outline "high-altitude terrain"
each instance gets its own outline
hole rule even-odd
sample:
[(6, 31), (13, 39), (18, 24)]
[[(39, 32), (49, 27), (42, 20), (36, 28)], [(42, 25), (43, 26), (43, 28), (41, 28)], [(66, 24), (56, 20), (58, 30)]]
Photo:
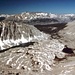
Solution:
[(45, 74), (52, 75), (74, 75), (75, 71), (74, 72), (75, 66), (75, 45), (74, 47), (75, 41), (75, 21), (75, 14), (64, 14), (60, 15), (48, 13), (26, 12), (25, 13), (14, 15), (0, 15), (0, 75), (47, 75)]

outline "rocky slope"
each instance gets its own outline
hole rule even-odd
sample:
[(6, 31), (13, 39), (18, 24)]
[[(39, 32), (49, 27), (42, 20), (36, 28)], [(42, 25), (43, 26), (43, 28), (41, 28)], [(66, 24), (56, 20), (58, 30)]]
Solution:
[[(39, 75), (37, 74), (42, 75), (40, 74), (44, 75), (48, 72), (50, 73), (47, 75), (50, 75), (51, 72), (53, 67), (51, 66), (54, 66), (55, 60), (57, 56), (58, 59), (62, 59), (65, 58), (66, 54), (62, 52), (62, 51), (64, 47), (64, 45), (57, 40), (53, 39), (54, 40), (42, 40), (38, 42), (35, 42), (34, 44), (27, 47), (23, 46), (25, 47), (20, 47), (12, 48), (7, 51), (0, 53), (0, 64), (3, 63), (2, 66), (1, 71), (1, 73), (3, 69), (5, 75), (6, 72), (6, 74), (11, 73), (15, 73), (16, 70), (16, 72), (19, 71), (18, 73), (21, 75), (26, 75), (24, 74), (29, 75), (31, 74), (34, 75), (36, 74)], [(4, 71), (5, 67), (9, 69), (9, 73), (8, 70), (5, 70)], [(11, 75), (15, 75), (17, 74), (13, 74)], [(12, 70), (14, 69), (15, 71)], [(13, 71), (10, 71), (11, 70)]]
[(25, 43), (29, 42), (36, 39), (36, 40), (40, 39), (38, 40), (42, 39), (47, 36), (47, 35), (43, 33), (38, 30), (33, 26), (32, 25), (28, 25), (21, 23), (19, 23), (11, 21), (4, 21), (0, 22), (0, 44), (1, 42), (0, 46), (0, 50), (6, 49), (11, 47), (19, 45)]
[[(48, 20), (48, 14), (46, 13), (21, 13), (23, 14), (14, 15), (1, 21), (0, 24), (0, 74), (3, 75), (47, 75), (72, 75), (74, 74), (75, 64), (75, 55), (71, 48), (73, 48), (74, 49), (75, 49), (74, 44), (74, 36), (75, 32), (74, 31), (75, 27), (74, 25), (75, 21), (67, 24), (66, 23), (62, 24), (60, 24), (64, 26), (57, 25), (59, 24), (53, 25), (55, 24), (49, 25), (51, 26), (50, 28), (48, 24), (47, 29), (46, 26), (36, 29), (38, 28), (35, 28), (36, 26), (26, 24), (25, 19), (26, 21), (29, 20), (36, 19), (38, 16), (40, 20), (41, 16), (42, 18), (47, 18)], [(52, 18), (58, 17), (56, 15), (50, 14), (51, 15), (51, 19)], [(42, 28), (46, 31), (46, 33), (41, 32), (42, 30)], [(67, 52), (70, 50), (71, 53), (66, 53), (65, 50), (68, 50)], [(71, 16), (73, 17), (75, 15), (64, 15), (67, 16)], [(65, 47), (66, 44), (70, 48), (66, 48)], [(49, 30), (49, 34), (47, 31), (46, 30)], [(56, 37), (60, 37), (61, 38), (56, 38)], [(39, 30), (38, 29), (41, 29), (41, 31)], [(42, 19), (44, 20), (46, 19)], [(47, 32), (48, 34), (46, 34)], [(58, 36), (55, 36), (56, 35)]]
[(75, 21), (71, 22), (70, 21), (67, 25), (66, 23), (66, 27), (62, 30), (58, 31), (60, 32), (58, 33), (61, 38), (60, 39), (63, 43), (64, 44), (65, 44), (69, 47), (75, 49), (75, 45), (74, 47), (75, 43)]
[(1, 75), (5, 74), (10, 75), (10, 74), (15, 75), (19, 74), (22, 75), (31, 75), (29, 74), (35, 75), (35, 73), (39, 74), (40, 75), (44, 73), (44, 75), (47, 73), (45, 72), (47, 72), (51, 73), (52, 69), (53, 64), (54, 65), (56, 57), (58, 59), (64, 59), (66, 55), (67, 54), (63, 52), (64, 46), (64, 45), (57, 40), (55, 39), (51, 39), (50, 35), (44, 33), (39, 31), (38, 29), (31, 25), (28, 25), (24, 23), (20, 22), (8, 21), (5, 20), (0, 22), (0, 65), (1, 63), (0, 69), (0, 73)]

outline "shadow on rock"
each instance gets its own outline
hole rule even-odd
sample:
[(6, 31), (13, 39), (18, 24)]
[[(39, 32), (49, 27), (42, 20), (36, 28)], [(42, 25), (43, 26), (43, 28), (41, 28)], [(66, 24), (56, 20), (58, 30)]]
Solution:
[(29, 43), (25, 43), (15, 46), (2, 50), (0, 50), (0, 53), (4, 52), (12, 48), (21, 47), (27, 47), (34, 44), (36, 42), (27, 42)]

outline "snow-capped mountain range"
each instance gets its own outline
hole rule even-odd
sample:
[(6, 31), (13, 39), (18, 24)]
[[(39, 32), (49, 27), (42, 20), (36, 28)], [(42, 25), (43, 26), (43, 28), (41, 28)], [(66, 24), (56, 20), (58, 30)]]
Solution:
[(24, 13), (14, 15), (10, 15), (6, 14), (7, 15), (4, 14), (0, 15), (0, 17), (4, 17), (8, 20), (11, 20), (22, 21), (20, 20), (24, 21), (28, 21), (38, 19), (53, 19), (58, 20), (56, 21), (61, 23), (64, 22), (69, 22), (75, 20), (75, 14), (55, 14), (49, 13), (35, 12), (22, 12)]

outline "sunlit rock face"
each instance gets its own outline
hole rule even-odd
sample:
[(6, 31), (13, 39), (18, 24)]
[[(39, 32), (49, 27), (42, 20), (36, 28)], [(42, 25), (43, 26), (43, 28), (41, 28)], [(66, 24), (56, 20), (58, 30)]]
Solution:
[(31, 25), (27, 25), (22, 23), (18, 23), (11, 21), (13, 22), (9, 21), (4, 21), (0, 22), (0, 50), (6, 49), (14, 46), (19, 45), (23, 43), (26, 43), (32, 41), (34, 38), (34, 40), (40, 38), (39, 40), (44, 38), (45, 36), (46, 38), (46, 35), (38, 30), (33, 26)]
[(64, 44), (71, 48), (75, 49), (75, 21), (71, 22), (70, 21), (67, 25), (66, 23), (66, 27), (62, 30), (58, 31), (60, 32), (58, 33), (61, 38), (60, 39), (63, 43)]

